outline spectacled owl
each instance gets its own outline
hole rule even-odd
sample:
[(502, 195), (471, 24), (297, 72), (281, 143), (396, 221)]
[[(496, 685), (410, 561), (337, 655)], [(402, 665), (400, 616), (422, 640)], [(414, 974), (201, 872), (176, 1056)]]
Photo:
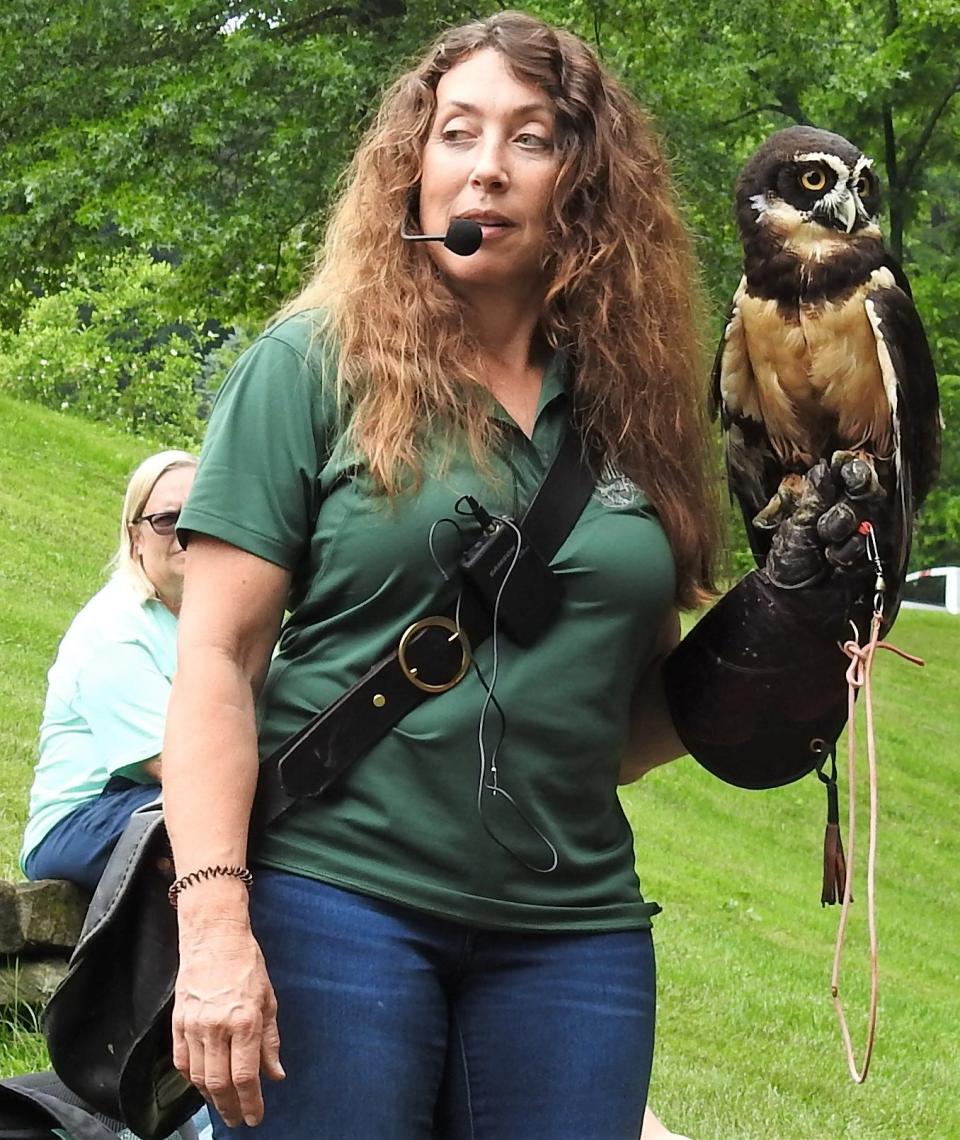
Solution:
[(906, 571), (914, 513), (930, 490), (938, 469), (940, 427), (936, 376), (926, 337), (904, 272), (885, 249), (877, 222), (881, 190), (870, 159), (843, 136), (800, 125), (776, 132), (748, 159), (736, 183), (736, 215), (744, 251), (744, 271), (713, 369), (713, 399), (723, 427), (729, 483), (744, 512), (751, 548), (760, 565), (767, 557), (775, 524), (789, 497), (790, 478), (801, 479), (819, 459), (836, 465), (854, 455), (865, 463), (874, 490), (875, 526), (888, 582), (899, 585)]

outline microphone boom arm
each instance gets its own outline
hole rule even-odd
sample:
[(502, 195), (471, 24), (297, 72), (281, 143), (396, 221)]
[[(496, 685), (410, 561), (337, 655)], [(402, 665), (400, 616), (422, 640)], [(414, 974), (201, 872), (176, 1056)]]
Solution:
[(478, 223), (470, 219), (456, 218), (450, 222), (446, 233), (434, 235), (420, 234), (407, 234), (401, 226), (400, 235), (403, 240), (412, 242), (439, 241), (452, 252), (460, 256), (470, 256), (479, 249), (483, 239), (482, 229)]

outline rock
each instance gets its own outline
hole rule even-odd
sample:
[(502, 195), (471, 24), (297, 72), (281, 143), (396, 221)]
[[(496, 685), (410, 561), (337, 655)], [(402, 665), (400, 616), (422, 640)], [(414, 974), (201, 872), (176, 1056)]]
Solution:
[(60, 880), (43, 880), (38, 882), (0, 883), (0, 954), (33, 954), (43, 951), (54, 951), (66, 955), (72, 950), (79, 936), (88, 902), (88, 896), (73, 884)]
[(16, 1004), (43, 1007), (67, 971), (67, 960), (79, 936), (89, 900), (88, 895), (73, 884), (62, 880), (44, 880), (37, 882), (0, 883), (0, 1008)]
[(36, 950), (57, 950), (69, 953), (76, 944), (80, 934), (90, 897), (74, 884), (60, 880), (16, 883), (17, 904), (24, 947), (29, 952)]
[(16, 887), (11, 883), (0, 881), (0, 954), (17, 952), (23, 943), (16, 897)]
[(44, 1005), (66, 973), (67, 965), (65, 961), (24, 961), (0, 966), (0, 1007), (16, 1004), (25, 1004), (35, 1006)]

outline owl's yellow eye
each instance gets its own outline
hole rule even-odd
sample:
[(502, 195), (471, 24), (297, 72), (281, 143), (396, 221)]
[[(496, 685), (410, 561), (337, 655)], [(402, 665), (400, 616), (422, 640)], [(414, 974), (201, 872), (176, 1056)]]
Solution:
[(865, 176), (861, 176), (858, 180), (855, 186), (855, 193), (861, 198), (869, 195), (871, 188), (870, 180)]
[(803, 188), (810, 191), (820, 191), (824, 189), (826, 185), (826, 176), (822, 170), (816, 168), (812, 168), (803, 172), (800, 177), (800, 181)]

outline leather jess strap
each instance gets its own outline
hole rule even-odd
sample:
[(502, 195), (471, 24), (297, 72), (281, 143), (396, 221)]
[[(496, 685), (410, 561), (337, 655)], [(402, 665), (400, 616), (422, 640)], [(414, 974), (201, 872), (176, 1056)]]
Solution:
[[(345, 769), (365, 754), (413, 709), (453, 687), (464, 676), (469, 664), (471, 650), (493, 633), (490, 614), (473, 590), (464, 588), (451, 596), (449, 586), (423, 618), (407, 627), (392, 650), (379, 660), (350, 688), (284, 742), (260, 767), (251, 831), (263, 829), (300, 798), (321, 795)], [(594, 477), (586, 462), (580, 437), (571, 425), (567, 431), (550, 466), (518, 526), (525, 540), (547, 564), (552, 560), (582, 512), (594, 489)]]

